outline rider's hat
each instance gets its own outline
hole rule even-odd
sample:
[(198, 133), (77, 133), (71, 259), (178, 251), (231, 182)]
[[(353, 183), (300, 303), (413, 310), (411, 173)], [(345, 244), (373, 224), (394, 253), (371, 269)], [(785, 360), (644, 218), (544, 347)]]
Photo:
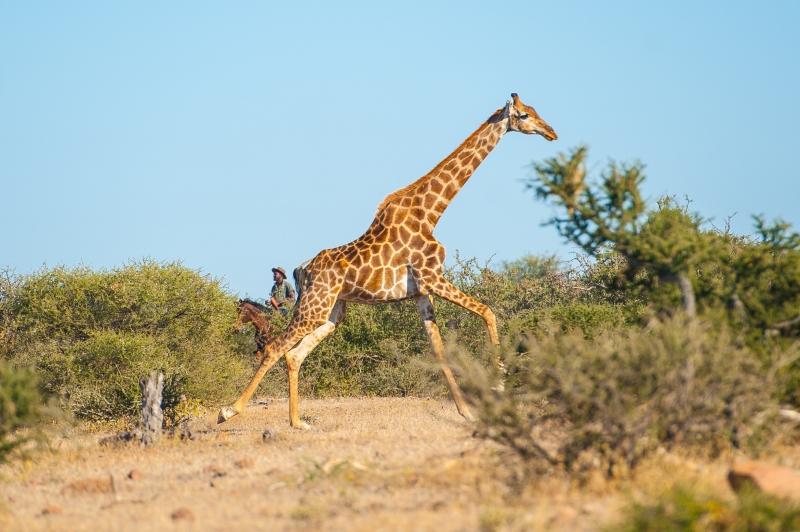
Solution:
[(272, 268), (272, 273), (276, 272), (280, 273), (283, 277), (284, 279), (288, 278), (288, 277), (284, 269), (280, 267), (276, 267), (278, 268)]

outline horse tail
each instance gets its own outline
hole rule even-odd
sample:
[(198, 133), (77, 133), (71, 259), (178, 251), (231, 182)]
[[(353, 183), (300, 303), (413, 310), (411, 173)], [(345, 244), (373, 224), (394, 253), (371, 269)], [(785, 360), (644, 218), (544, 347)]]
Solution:
[(297, 293), (297, 302), (299, 303), (301, 297), (306, 283), (308, 280), (308, 274), (304, 267), (314, 259), (310, 259), (305, 261), (300, 265), (294, 269), (293, 273), (293, 277)]

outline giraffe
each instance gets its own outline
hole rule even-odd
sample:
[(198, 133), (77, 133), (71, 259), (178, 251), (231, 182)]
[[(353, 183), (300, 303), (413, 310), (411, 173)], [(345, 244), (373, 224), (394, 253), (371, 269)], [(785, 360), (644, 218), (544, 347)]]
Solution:
[(485, 321), (492, 343), (499, 344), (495, 317), (489, 307), (464, 294), (442, 276), (446, 248), (434, 238), (433, 231), (445, 209), (488, 154), (508, 131), (542, 135), (548, 142), (557, 139), (556, 133), (532, 108), (521, 102), (517, 94), (512, 94), (512, 99), (494, 113), (453, 152), (430, 172), (413, 183), (387, 196), (378, 207), (374, 220), (364, 235), (346, 245), (324, 250), (295, 270), (298, 301), (288, 328), (266, 347), (262, 360), (249, 384), (234, 403), (221, 409), (217, 422), (221, 423), (241, 413), (264, 375), (279, 358), (285, 354), (289, 381), (289, 414), (291, 427), (303, 429), (311, 428), (299, 418), (298, 397), (298, 379), (300, 366), (310, 351), (344, 320), (347, 303), (378, 304), (410, 299), (415, 301), (434, 355), (440, 365), (459, 414), (470, 421), (473, 417), (445, 359), (444, 347), (435, 319), (431, 295), (435, 295), (475, 313)]

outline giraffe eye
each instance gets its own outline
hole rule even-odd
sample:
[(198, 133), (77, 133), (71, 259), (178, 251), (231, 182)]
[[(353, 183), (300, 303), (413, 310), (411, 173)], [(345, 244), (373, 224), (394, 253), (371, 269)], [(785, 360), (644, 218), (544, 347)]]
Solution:
[(525, 120), (523, 119), (527, 119), (529, 115), (527, 113), (525, 114), (521, 114), (520, 113), (519, 118)]

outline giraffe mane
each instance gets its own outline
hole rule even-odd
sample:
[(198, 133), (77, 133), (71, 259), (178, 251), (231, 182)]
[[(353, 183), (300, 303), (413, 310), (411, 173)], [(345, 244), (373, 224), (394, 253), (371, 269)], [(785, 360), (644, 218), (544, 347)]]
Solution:
[(381, 202), (376, 211), (376, 216), (389, 205), (395, 201), (402, 198), (422, 183), (432, 174), (444, 166), (452, 158), (454, 154), (460, 152), (464, 146), (483, 131), (488, 125), (496, 122), (503, 117), (506, 107), (499, 109), (489, 117), (489, 119), (484, 123), (465, 140), (449, 155), (444, 159), (432, 170), (414, 182), (386, 196), (384, 200)]

